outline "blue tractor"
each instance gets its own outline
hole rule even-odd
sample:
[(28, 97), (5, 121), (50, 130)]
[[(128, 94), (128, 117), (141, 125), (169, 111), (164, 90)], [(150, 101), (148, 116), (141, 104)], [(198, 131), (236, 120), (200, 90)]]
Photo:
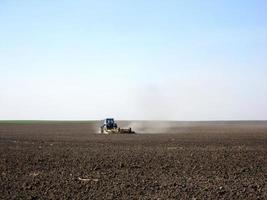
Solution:
[(130, 134), (135, 133), (131, 128), (125, 129), (120, 128), (117, 124), (113, 118), (106, 118), (104, 121), (104, 122), (100, 129), (101, 133), (106, 134)]

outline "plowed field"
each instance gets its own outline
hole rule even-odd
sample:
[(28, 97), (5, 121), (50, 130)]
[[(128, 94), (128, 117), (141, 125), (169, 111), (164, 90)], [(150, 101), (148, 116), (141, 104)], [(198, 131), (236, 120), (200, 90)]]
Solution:
[(149, 129), (155, 122), (143, 123), (136, 127), (141, 134), (129, 135), (104, 135), (96, 134), (99, 123), (41, 123), (23, 124), (4, 123), (0, 124), (0, 199), (189, 199), (193, 200), (200, 199), (267, 199), (267, 122), (247, 122), (225, 123), (221, 122), (199, 123), (172, 123), (158, 127), (158, 134), (150, 134), (157, 132), (157, 128)]

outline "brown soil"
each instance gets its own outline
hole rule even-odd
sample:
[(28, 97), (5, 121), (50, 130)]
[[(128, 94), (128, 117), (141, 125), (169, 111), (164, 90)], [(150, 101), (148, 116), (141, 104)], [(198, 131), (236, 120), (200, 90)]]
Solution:
[[(29, 125), (0, 124), (0, 199), (192, 199), (267, 199), (267, 122), (219, 123), (173, 123), (163, 126), (167, 133), (163, 134), (109, 135), (94, 134), (96, 124), (88, 123), (36, 124)], [(154, 123), (150, 122), (139, 130), (154, 132), (158, 129), (149, 129), (148, 125), (152, 127)], [(124, 122), (127, 126), (130, 122)]]

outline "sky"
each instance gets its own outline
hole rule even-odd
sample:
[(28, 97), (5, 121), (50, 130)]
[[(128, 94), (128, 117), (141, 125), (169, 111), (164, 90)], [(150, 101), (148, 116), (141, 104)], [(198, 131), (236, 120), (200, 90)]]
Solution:
[(181, 121), (194, 120), (267, 120), (267, 1), (263, 0), (164, 0), (79, 0), (75, 1), (69, 0), (0, 0), (0, 120), (94, 120), (110, 117), (126, 120), (177, 120)]

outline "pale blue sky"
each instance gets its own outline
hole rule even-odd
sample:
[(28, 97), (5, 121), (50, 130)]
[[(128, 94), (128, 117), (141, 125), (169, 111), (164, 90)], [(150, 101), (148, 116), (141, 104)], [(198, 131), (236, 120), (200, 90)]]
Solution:
[(60, 0), (33, 1), (21, 0), (14, 1), (0, 0), (0, 119), (100, 119), (109, 116), (121, 119), (197, 120), (267, 120), (267, 1), (263, 0), (246, 1), (242, 0), (186, 0), (182, 1), (174, 0), (99, 0), (95, 1), (85, 0), (72, 1)]

